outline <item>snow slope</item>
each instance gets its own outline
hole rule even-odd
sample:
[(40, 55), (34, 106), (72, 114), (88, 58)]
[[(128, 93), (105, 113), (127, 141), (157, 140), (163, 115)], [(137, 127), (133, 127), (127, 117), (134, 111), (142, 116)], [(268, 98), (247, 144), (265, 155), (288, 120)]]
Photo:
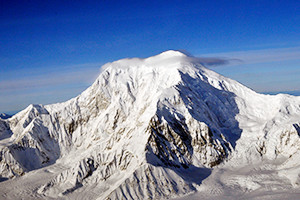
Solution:
[[(235, 196), (244, 193), (269, 191), (269, 185), (276, 185), (279, 190), (294, 189), (298, 191), (300, 181), (299, 172), (300, 98), (287, 95), (278, 95), (274, 96), (258, 94), (237, 82), (222, 76), (202, 66), (196, 58), (190, 57), (178, 51), (167, 51), (158, 55), (143, 59), (136, 58), (120, 60), (104, 65), (101, 73), (92, 86), (78, 96), (66, 102), (49, 105), (31, 105), (7, 120), (0, 119), (0, 170), (1, 176), (0, 191), (5, 199), (27, 198), (36, 199), (157, 199), (174, 198), (199, 191), (195, 195), (215, 197), (226, 194)], [(20, 186), (15, 190), (9, 188), (14, 185)], [(263, 177), (274, 177), (271, 181)]]

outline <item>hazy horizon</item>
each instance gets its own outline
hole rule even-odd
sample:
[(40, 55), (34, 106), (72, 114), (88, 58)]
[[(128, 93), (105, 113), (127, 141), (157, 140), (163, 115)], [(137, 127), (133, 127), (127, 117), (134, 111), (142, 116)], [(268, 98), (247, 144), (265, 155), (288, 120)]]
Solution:
[(221, 74), (238, 81), (257, 92), (273, 94), (282, 92), (300, 96), (300, 51), (298, 1), (208, 1), (204, 2), (192, 1), (135, 2), (111, 1), (103, 1), (99, 2), (91, 1), (79, 2), (57, 1), (2, 1), (0, 8), (1, 39), (0, 52), (0, 112), (12, 114), (25, 108), (30, 104), (46, 104), (64, 101), (76, 96), (93, 83), (98, 75), (103, 64), (127, 57), (149, 57), (169, 49), (182, 50), (186, 51), (197, 57), (224, 60), (224, 62), (207, 63), (208, 67)]

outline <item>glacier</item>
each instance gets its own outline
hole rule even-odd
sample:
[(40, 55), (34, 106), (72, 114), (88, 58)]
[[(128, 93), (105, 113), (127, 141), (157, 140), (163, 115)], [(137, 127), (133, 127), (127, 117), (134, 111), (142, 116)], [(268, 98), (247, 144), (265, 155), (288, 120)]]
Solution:
[(171, 199), (230, 199), (234, 198), (255, 199), (267, 199), (278, 198), (295, 199), (300, 193), (300, 97), (282, 94), (274, 95), (259, 94), (237, 82), (204, 67), (198, 59), (178, 51), (170, 50), (152, 57), (124, 59), (102, 65), (100, 75), (89, 88), (76, 97), (65, 102), (48, 105), (30, 105), (22, 111), (7, 119), (0, 119), (0, 198), (5, 199)]

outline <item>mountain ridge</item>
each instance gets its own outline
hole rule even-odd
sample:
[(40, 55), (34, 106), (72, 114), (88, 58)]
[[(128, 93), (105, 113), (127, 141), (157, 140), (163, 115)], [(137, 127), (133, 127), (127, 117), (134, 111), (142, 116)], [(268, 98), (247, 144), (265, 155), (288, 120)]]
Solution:
[[(213, 167), (245, 165), (279, 157), (287, 160), (281, 167), (280, 174), (290, 180), (295, 188), (300, 181), (284, 171), (287, 167), (294, 166), (300, 148), (298, 127), (300, 112), (300, 98), (286, 95), (278, 95), (274, 96), (258, 94), (237, 82), (222, 76), (202, 66), (197, 59), (176, 51), (168, 51), (152, 57), (143, 59), (136, 58), (119, 60), (104, 65), (99, 76), (92, 85), (78, 96), (62, 103), (46, 105), (31, 105), (8, 120), (0, 120), (0, 134), (6, 136), (1, 142), (1, 153), (0, 170), (2, 178), (23, 177), (30, 177), (30, 174), (42, 173), (49, 178), (35, 186), (32, 192), (38, 197), (80, 199), (80, 194), (92, 199), (121, 199), (168, 198), (183, 195), (197, 191), (204, 181), (209, 180)], [(192, 178), (193, 174), (197, 174), (199, 178)]]
[(11, 115), (4, 113), (0, 113), (0, 118), (3, 119), (7, 119), (11, 117)]

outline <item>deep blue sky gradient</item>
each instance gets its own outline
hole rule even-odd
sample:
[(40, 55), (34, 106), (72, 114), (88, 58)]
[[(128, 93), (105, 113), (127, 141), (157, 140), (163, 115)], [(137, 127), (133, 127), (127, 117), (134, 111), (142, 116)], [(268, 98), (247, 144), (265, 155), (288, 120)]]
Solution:
[(253, 60), (263, 52), (267, 54), (274, 51), (283, 52), (289, 59), (282, 58), (278, 60), (274, 55), (255, 62), (243, 61), (231, 65), (214, 67), (214, 70), (235, 79), (260, 92), (300, 91), (299, 61), (300, 55), (299, 23), (300, 19), (299, 13), (300, 7), (299, 1), (267, 1), (261, 0), (241, 1), (173, 1), (113, 1), (109, 0), (97, 1), (13, 1), (0, 0), (0, 112), (8, 112), (21, 109), (32, 103), (40, 103), (45, 104), (66, 100), (77, 95), (92, 83), (99, 72), (99, 67), (104, 63), (127, 57), (148, 57), (169, 49), (186, 50), (196, 56), (207, 56), (233, 58), (239, 59), (247, 57), (247, 52), (251, 51)]

